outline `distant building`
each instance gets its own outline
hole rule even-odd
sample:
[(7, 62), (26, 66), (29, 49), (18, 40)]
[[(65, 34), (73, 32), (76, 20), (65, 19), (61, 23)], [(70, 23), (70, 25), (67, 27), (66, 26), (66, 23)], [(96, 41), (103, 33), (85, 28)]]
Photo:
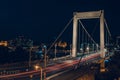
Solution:
[(28, 47), (34, 46), (33, 45), (33, 40), (29, 39), (24, 38), (26, 37), (20, 36), (14, 39), (9, 41), (9, 46), (12, 47), (25, 47), (23, 48)]
[(0, 41), (0, 46), (6, 46), (4, 47), (8, 46), (8, 42), (6, 41)]

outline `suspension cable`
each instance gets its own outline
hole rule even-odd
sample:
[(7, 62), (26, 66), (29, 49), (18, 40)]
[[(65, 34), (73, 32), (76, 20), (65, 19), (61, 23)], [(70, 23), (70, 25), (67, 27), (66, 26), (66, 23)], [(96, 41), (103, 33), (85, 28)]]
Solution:
[(80, 36), (81, 32), (81, 28), (80, 23), (78, 29), (79, 27), (79, 32), (78, 30), (79, 34), (79, 39), (78, 41), (79, 45), (79, 49), (81, 46), (80, 47), (81, 41), (80, 39), (82, 37)]
[(92, 37), (95, 32), (99, 22), (99, 20), (97, 20), (97, 21), (94, 28), (93, 29), (92, 33), (91, 34)]
[[(104, 17), (104, 22), (106, 26), (107, 31), (109, 36), (106, 38), (108, 38), (107, 41), (109, 45), (109, 41), (112, 37), (108, 26), (105, 18)], [(110, 38), (110, 39), (109, 40), (109, 38)]]
[(81, 21), (80, 19), (79, 21), (82, 27), (85, 31), (90, 39), (92, 40), (94, 44), (97, 44), (90, 35), (85, 28), (82, 22)]
[(111, 37), (111, 34), (109, 29), (105, 18), (104, 19), (104, 23), (105, 21), (106, 28), (110, 37)]
[(85, 40), (86, 45), (87, 43), (87, 35), (86, 33)]
[(108, 43), (108, 35), (106, 34), (108, 34), (106, 29), (105, 32), (105, 45), (109, 44)]
[(56, 42), (61, 36), (68, 27), (72, 21), (73, 19), (73, 17), (72, 17), (64, 28), (55, 40), (52, 44), (48, 49), (46, 53), (47, 54), (54, 45)]
[(84, 30), (82, 30), (82, 44), (84, 41)]

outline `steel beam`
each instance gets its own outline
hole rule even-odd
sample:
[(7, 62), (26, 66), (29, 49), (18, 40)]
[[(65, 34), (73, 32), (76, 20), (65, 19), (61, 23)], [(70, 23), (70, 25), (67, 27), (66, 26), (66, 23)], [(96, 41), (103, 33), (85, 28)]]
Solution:
[(76, 12), (74, 13), (77, 19), (89, 19), (100, 18), (101, 13), (101, 9), (100, 11), (96, 11), (86, 12)]

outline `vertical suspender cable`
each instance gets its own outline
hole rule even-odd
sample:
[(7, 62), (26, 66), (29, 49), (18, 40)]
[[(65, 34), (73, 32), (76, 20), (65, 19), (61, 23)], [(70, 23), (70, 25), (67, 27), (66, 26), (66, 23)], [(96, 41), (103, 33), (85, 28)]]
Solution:
[(84, 29), (82, 27), (82, 49), (84, 45)]
[(105, 18), (104, 19), (104, 23), (105, 21), (106, 28), (110, 37), (112, 37), (109, 29)]
[(107, 31), (109, 35), (108, 38), (108, 43), (109, 45), (109, 41), (112, 37), (109, 29), (105, 18), (104, 17), (104, 22), (106, 26)]
[(85, 28), (81, 21), (79, 20), (80, 23), (83, 29), (84, 29), (88, 36), (93, 42), (93, 43), (97, 44), (90, 35)]
[(107, 45), (107, 31), (105, 29), (105, 45)]
[(80, 29), (81, 31), (80, 27), (81, 28), (79, 23), (79, 32), (78, 30), (79, 34), (79, 48), (80, 50), (81, 39), (80, 41), (81, 37), (80, 35), (81, 33)]

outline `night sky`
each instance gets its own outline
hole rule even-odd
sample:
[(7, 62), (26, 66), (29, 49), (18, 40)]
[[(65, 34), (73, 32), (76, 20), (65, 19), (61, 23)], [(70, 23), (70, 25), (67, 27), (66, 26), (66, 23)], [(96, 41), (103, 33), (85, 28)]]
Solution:
[[(1, 0), (0, 3), (0, 40), (7, 40), (15, 38), (21, 35), (32, 39), (38, 41), (42, 42), (46, 42), (52, 40), (54, 40), (57, 36), (62, 30), (68, 22), (73, 16), (73, 12), (85, 11), (89, 11), (104, 10), (106, 19), (110, 30), (112, 34), (112, 36), (119, 35), (120, 35), (120, 28), (119, 23), (120, 15), (120, 11), (119, 4), (120, 6), (119, 0)], [(67, 35), (71, 35), (69, 30)], [(72, 29), (71, 27), (70, 30)], [(91, 30), (93, 29), (92, 27)], [(70, 36), (66, 36), (68, 37)]]

